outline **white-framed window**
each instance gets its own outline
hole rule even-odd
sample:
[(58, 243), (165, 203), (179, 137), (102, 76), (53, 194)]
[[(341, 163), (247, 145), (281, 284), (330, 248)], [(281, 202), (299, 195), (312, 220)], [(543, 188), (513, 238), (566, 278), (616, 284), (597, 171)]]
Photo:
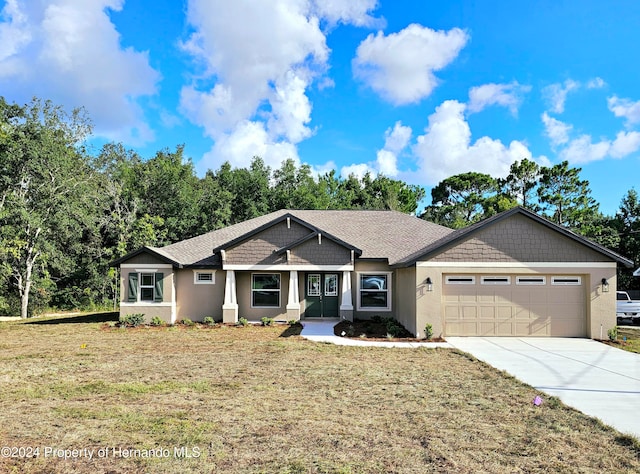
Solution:
[(140, 273), (140, 301), (155, 301), (155, 273)]
[(278, 273), (252, 273), (252, 284), (251, 288), (252, 296), (251, 305), (256, 308), (263, 307), (280, 307), (281, 281), (281, 275)]
[(194, 270), (194, 284), (215, 284), (215, 270), (211, 271), (201, 270)]
[(475, 284), (475, 276), (469, 275), (448, 275), (445, 279), (445, 284), (468, 284), (470, 285)]
[(370, 273), (358, 273), (358, 309), (365, 311), (391, 311), (391, 272), (372, 272)]
[(546, 276), (516, 276), (516, 285), (537, 285), (539, 286), (546, 285)]
[(559, 286), (574, 286), (581, 285), (582, 281), (580, 276), (555, 276), (551, 278), (551, 284)]
[(481, 276), (481, 285), (511, 285), (511, 276)]

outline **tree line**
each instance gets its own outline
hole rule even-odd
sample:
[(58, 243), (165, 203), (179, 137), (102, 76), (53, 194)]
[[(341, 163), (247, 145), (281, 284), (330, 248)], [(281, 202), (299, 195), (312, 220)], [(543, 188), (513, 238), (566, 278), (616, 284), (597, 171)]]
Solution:
[[(48, 308), (69, 309), (97, 309), (117, 305), (118, 283), (116, 271), (108, 263), (142, 246), (161, 246), (281, 209), (390, 209), (415, 215), (425, 196), (424, 188), (380, 175), (341, 178), (334, 170), (316, 177), (309, 166), (286, 160), (274, 170), (256, 156), (247, 168), (233, 168), (228, 162), (198, 178), (192, 161), (184, 156), (184, 146), (159, 151), (148, 159), (117, 143), (108, 143), (94, 153), (85, 144), (92, 131), (90, 119), (81, 108), (68, 113), (61, 107), (37, 98), (25, 105), (11, 104), (0, 96), (0, 314), (28, 316)], [(466, 173), (447, 178), (432, 189), (432, 201), (420, 217), (456, 229), (520, 204), (638, 261), (640, 254), (640, 203), (634, 189), (627, 193), (616, 216), (603, 216), (590, 193), (588, 182), (579, 178), (580, 169), (568, 167), (567, 162), (543, 169), (529, 160), (514, 163), (506, 180), (477, 173)], [(624, 282), (629, 286), (631, 276), (623, 274)]]

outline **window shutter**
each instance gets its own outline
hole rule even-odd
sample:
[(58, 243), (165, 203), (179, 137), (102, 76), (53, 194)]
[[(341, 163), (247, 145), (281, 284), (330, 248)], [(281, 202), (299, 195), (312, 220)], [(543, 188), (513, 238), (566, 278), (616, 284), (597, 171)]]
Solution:
[(127, 302), (137, 302), (138, 298), (138, 273), (128, 273), (128, 283)]
[(155, 299), (154, 297), (155, 302), (162, 302), (163, 300), (163, 273), (156, 273), (155, 276)]

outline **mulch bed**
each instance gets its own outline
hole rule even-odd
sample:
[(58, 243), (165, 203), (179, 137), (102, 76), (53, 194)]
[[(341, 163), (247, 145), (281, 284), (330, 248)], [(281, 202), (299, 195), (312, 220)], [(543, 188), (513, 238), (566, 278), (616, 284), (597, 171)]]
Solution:
[(352, 322), (348, 321), (342, 321), (334, 327), (334, 335), (354, 339), (363, 339), (377, 341), (408, 342), (445, 342), (444, 338), (434, 337), (429, 340), (417, 338), (403, 327), (401, 332), (394, 337), (388, 337), (388, 332), (386, 322), (382, 321), (360, 320), (356, 320)]

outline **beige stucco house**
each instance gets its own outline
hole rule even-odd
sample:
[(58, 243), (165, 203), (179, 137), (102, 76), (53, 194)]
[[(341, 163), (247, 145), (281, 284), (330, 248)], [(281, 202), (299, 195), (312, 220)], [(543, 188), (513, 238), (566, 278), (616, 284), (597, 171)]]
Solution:
[(242, 317), (255, 322), (266, 316), (285, 321), (310, 318), (368, 319), (376, 315), (394, 317), (419, 338), (430, 323), (435, 335), (556, 336), (601, 338), (616, 322), (616, 264), (633, 265), (629, 260), (524, 209), (514, 208), (467, 228), (456, 231), (395, 211), (282, 210), (161, 248), (144, 247), (112, 263), (121, 269), (121, 314), (144, 313), (147, 320), (157, 316), (171, 323), (187, 318), (197, 322), (208, 316), (231, 324)]

